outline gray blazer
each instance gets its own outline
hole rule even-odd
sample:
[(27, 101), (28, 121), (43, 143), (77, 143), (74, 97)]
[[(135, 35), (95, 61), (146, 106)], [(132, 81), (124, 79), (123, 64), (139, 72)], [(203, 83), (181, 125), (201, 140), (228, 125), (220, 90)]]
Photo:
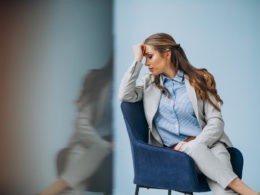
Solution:
[[(160, 101), (161, 91), (155, 86), (154, 82), (154, 76), (150, 74), (144, 76), (142, 85), (136, 87), (136, 81), (139, 75), (141, 69), (143, 65), (141, 62), (135, 61), (133, 63), (125, 74), (121, 82), (119, 90), (119, 97), (120, 101), (135, 102), (143, 100), (145, 114), (147, 121), (149, 129), (149, 143), (155, 145), (160, 146), (164, 146), (160, 136), (153, 123), (153, 119), (157, 110)], [(227, 147), (231, 147), (233, 145), (224, 131), (224, 122), (222, 117), (221, 112), (217, 111), (208, 101), (202, 101), (200, 97), (196, 95), (194, 88), (190, 84), (189, 79), (187, 75), (185, 75), (185, 84), (197, 118), (202, 129), (202, 132), (197, 136), (195, 140), (206, 144), (208, 147), (212, 147), (217, 141), (223, 142)], [(211, 97), (212, 102), (216, 102), (215, 98)]]

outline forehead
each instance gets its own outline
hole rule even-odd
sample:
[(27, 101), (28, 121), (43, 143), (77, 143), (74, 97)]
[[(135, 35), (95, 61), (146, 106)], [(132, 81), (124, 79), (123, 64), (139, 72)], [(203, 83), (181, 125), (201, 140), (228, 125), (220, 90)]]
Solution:
[(149, 45), (145, 45), (145, 52), (148, 53), (152, 53), (156, 51), (153, 46)]

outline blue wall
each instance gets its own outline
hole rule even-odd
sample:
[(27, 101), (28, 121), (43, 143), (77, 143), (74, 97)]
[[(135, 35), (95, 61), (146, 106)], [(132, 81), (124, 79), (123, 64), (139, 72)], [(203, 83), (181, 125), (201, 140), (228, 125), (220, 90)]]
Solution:
[[(259, 139), (260, 135), (259, 125), (260, 117), (259, 111), (260, 107), (259, 101), (260, 97), (259, 82), (260, 84), (259, 70), (260, 62), (259, 58), (260, 44), (259, 33), (260, 35), (260, 1), (252, 0), (248, 1), (236, 0), (225, 1), (225, 0), (214, 1), (202, 0), (193, 1), (183, 0), (141, 0), (133, 0), (127, 1), (115, 0), (114, 5), (115, 65), (115, 105), (116, 153), (115, 176), (116, 181), (115, 194), (117, 195), (134, 193), (132, 161), (128, 138), (126, 132), (117, 97), (119, 83), (124, 73), (133, 60), (132, 45), (141, 42), (149, 35), (158, 32), (165, 32), (170, 34), (181, 44), (192, 64), (198, 67), (205, 67), (215, 76), (218, 91), (225, 103), (222, 108), (226, 126), (225, 129), (236, 147), (242, 151), (245, 160), (243, 180), (250, 186), (260, 192), (260, 170), (259, 166), (260, 158), (260, 153), (258, 149), (260, 145)], [(141, 190), (141, 195), (150, 194), (164, 194), (167, 193), (156, 190)]]

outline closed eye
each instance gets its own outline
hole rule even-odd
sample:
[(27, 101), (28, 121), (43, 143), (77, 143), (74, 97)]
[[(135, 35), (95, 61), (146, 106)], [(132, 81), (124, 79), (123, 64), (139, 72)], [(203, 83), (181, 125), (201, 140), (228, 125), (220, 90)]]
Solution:
[(152, 55), (148, 54), (146, 57), (149, 59), (153, 58), (152, 57)]

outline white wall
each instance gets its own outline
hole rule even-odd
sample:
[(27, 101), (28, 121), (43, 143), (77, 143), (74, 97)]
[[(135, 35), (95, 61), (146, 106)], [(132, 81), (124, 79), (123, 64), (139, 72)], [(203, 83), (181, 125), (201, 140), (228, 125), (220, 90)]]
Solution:
[[(226, 125), (225, 129), (236, 147), (242, 151), (245, 161), (243, 174), (243, 179), (248, 185), (260, 192), (260, 167), (259, 169), (260, 155), (258, 149), (260, 145), (259, 139), (260, 135), (259, 127), (260, 91), (258, 86), (260, 82), (259, 72), (260, 30), (260, 25), (259, 21), (260, 17), (260, 2), (255, 0), (246, 1), (238, 0), (232, 0), (228, 1), (222, 0), (217, 1), (199, 0), (195, 1), (181, 0), (133, 0), (127, 1), (115, 0), (114, 4), (115, 66), (115, 98), (114, 105), (115, 109), (116, 151), (115, 177), (116, 181), (115, 191), (114, 195), (119, 195), (123, 194), (127, 195), (134, 194), (132, 158), (127, 134), (120, 109), (120, 103), (117, 98), (118, 87), (122, 76), (133, 60), (132, 45), (142, 41), (151, 34), (158, 32), (165, 32), (170, 34), (181, 44), (192, 64), (198, 67), (204, 67), (214, 74), (217, 84), (217, 88), (220, 95), (224, 101), (223, 114)], [(166, 191), (150, 190), (141, 190), (140, 194), (144, 195), (147, 194), (151, 195), (166, 194)]]

